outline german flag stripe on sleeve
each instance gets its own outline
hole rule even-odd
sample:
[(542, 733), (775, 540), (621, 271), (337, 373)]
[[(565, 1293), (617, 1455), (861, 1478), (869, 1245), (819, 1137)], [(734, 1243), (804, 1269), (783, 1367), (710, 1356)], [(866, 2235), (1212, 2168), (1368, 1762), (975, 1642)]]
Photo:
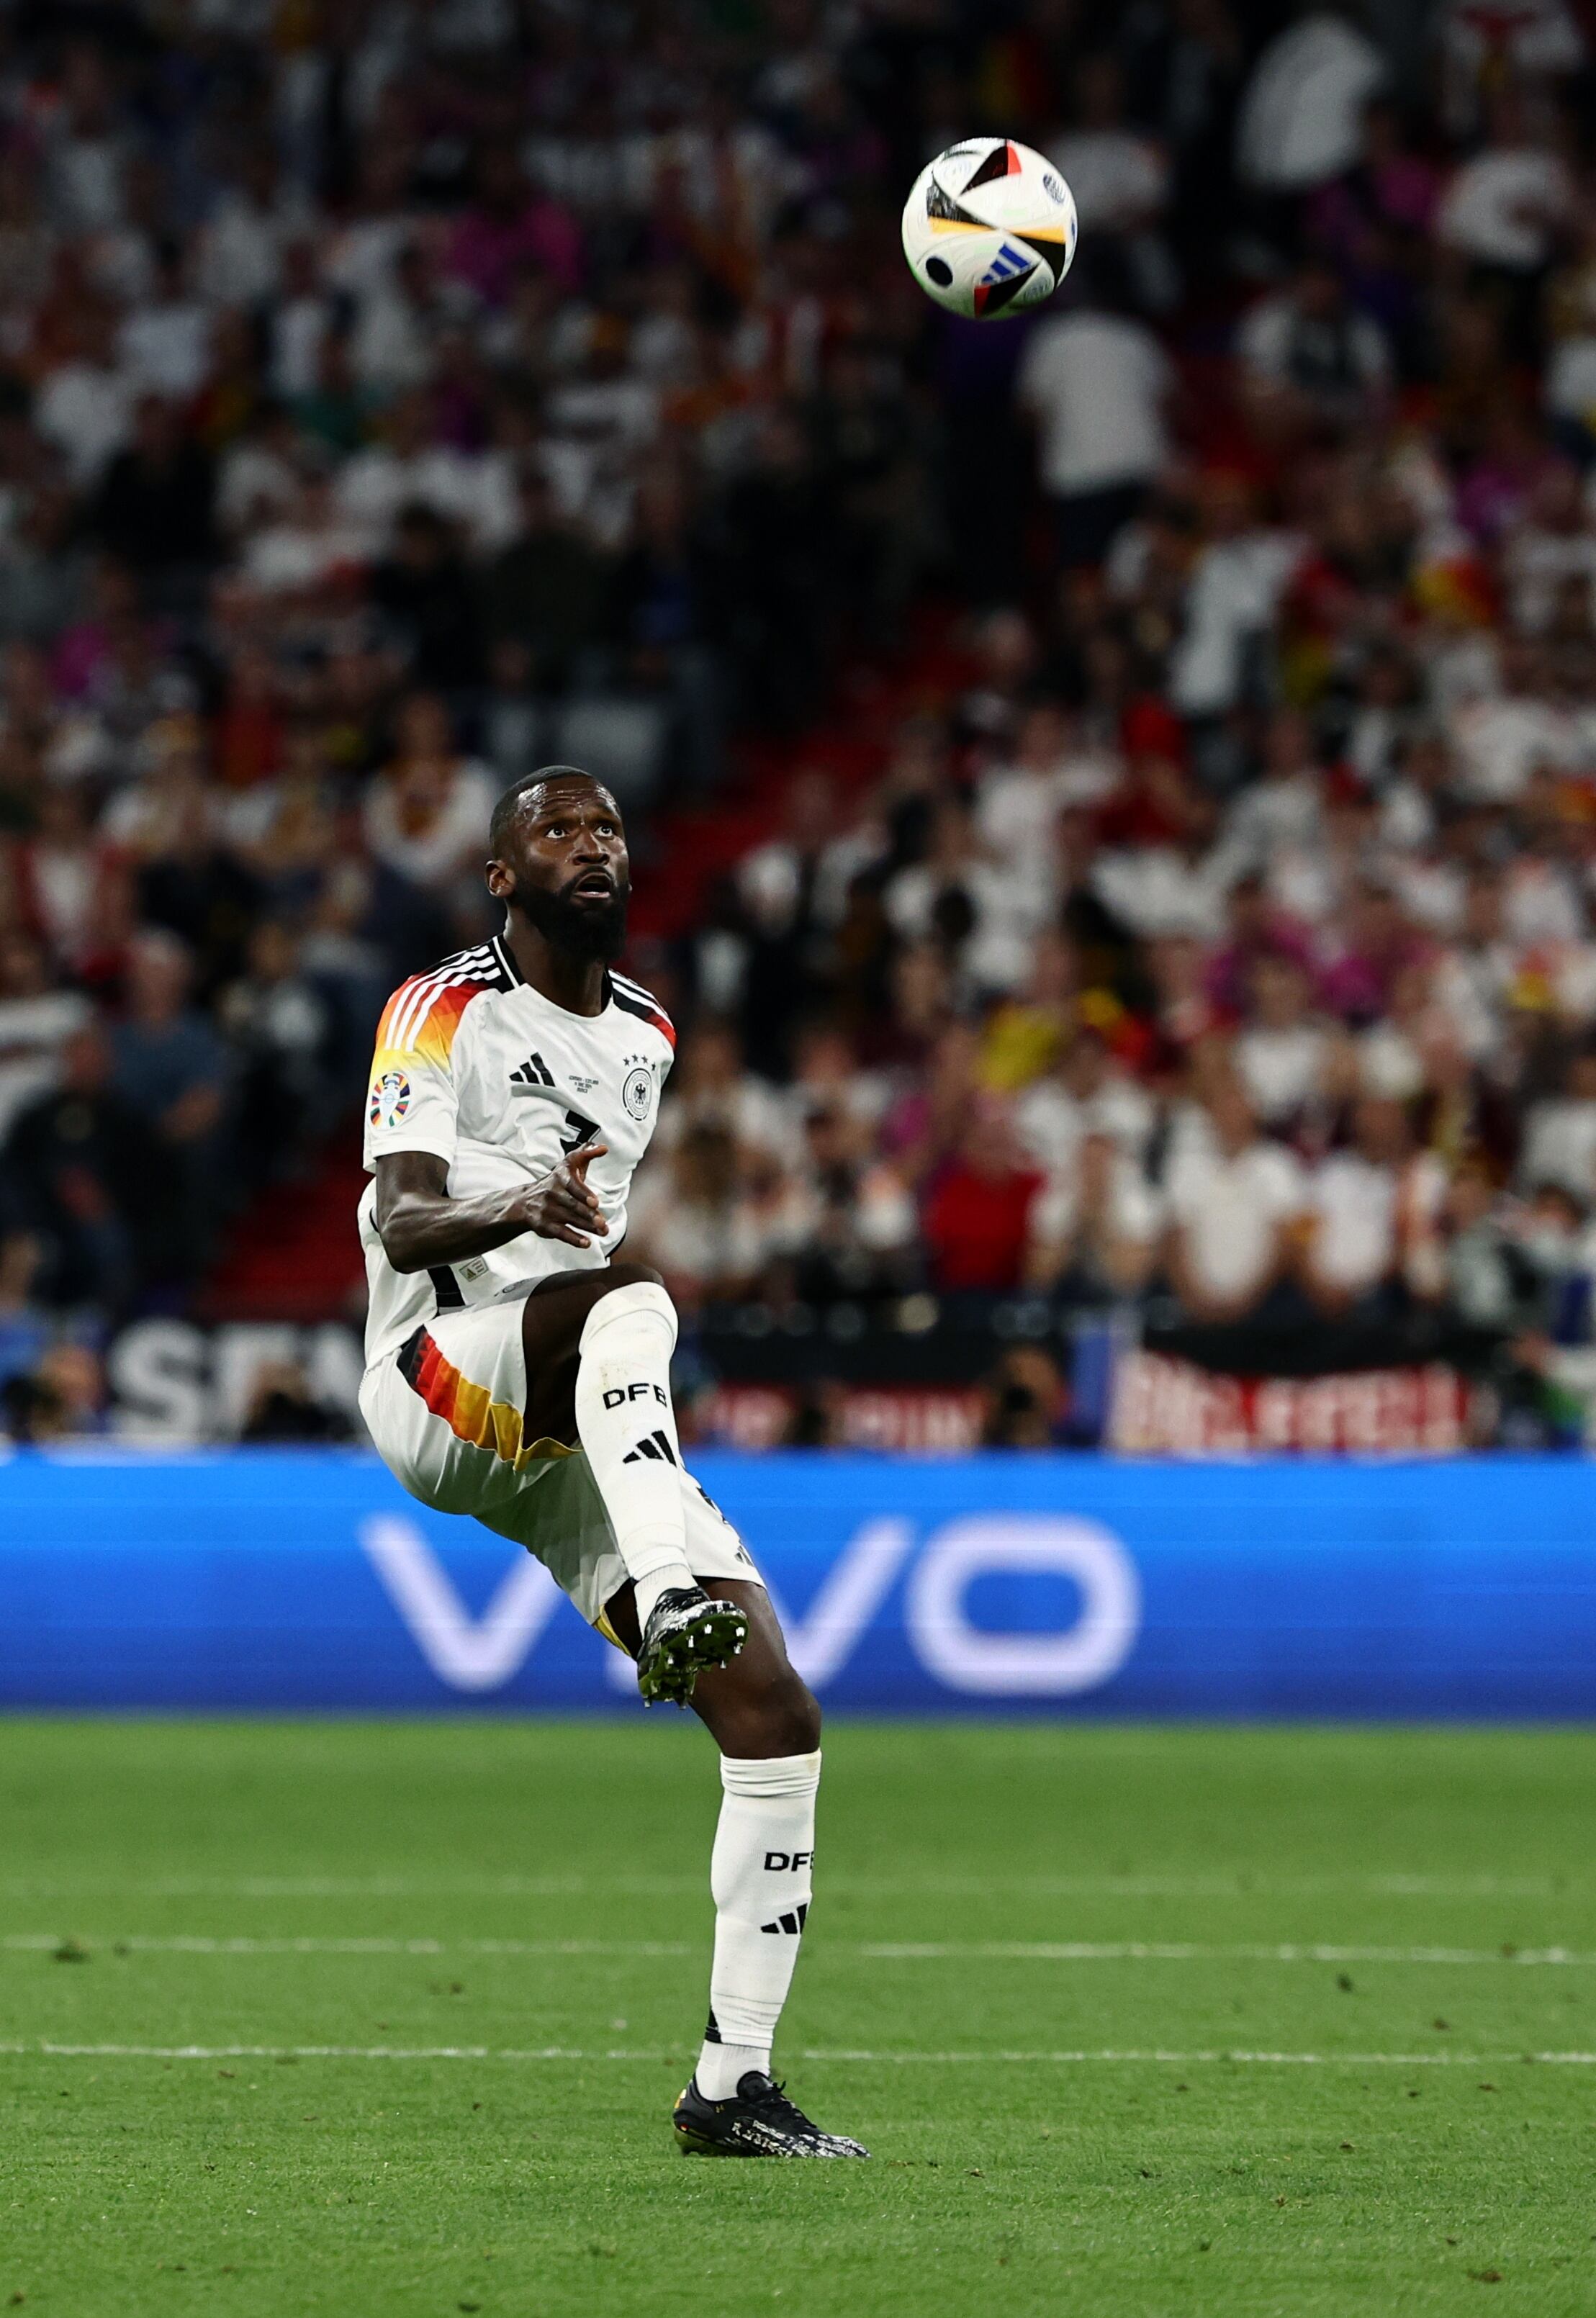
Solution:
[(649, 1022), (663, 1035), (674, 1050), (677, 1045), (677, 1034), (671, 1020), (652, 993), (626, 977), (612, 972), (609, 978), (611, 994), (616, 1006)]
[(486, 948), (469, 952), (404, 984), (390, 999), (381, 1020), (376, 1042), (379, 1059), (407, 1057), (442, 1065), (447, 1061), (460, 1021), (467, 1006), (480, 992), (498, 986), (499, 978), (490, 952)]

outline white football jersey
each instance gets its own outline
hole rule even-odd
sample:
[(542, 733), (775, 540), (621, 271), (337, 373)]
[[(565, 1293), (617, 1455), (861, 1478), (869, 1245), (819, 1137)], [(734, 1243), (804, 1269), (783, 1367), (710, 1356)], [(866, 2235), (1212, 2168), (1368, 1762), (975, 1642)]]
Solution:
[(675, 1029), (653, 996), (625, 975), (606, 975), (603, 1011), (590, 1018), (562, 1010), (525, 981), (504, 939), (497, 938), (405, 983), (389, 1002), (379, 1027), (368, 1103), (364, 1157), (368, 1170), (386, 1153), (431, 1153), (447, 1162), (449, 1195), (462, 1199), (539, 1181), (568, 1153), (597, 1139), (608, 1149), (587, 1172), (610, 1231), (586, 1249), (527, 1233), (463, 1262), (415, 1273), (398, 1273), (388, 1261), (374, 1223), (374, 1185), (367, 1185), (358, 1213), (370, 1290), (366, 1343), (368, 1362), (391, 1352), (437, 1311), (494, 1301), (553, 1272), (603, 1267), (626, 1234), (626, 1203), (634, 1170), (650, 1139), (675, 1048)]

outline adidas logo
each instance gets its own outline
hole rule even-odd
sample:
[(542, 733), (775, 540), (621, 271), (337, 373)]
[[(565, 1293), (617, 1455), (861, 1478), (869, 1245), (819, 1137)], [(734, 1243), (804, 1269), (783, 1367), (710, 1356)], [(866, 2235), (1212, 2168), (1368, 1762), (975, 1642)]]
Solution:
[(1000, 282), (1018, 273), (1034, 270), (1035, 260), (1018, 252), (1005, 241), (982, 279), (986, 283)]
[(518, 1068), (510, 1074), (510, 1084), (534, 1087), (552, 1088), (555, 1083), (541, 1055), (534, 1050)]
[(630, 1451), (623, 1457), (623, 1463), (650, 1460), (657, 1461), (664, 1460), (675, 1466), (678, 1461), (676, 1453), (663, 1430), (658, 1430), (645, 1437)]
[(809, 1907), (809, 1902), (800, 1902), (794, 1910), (785, 1911), (776, 1919), (761, 1926), (762, 1933), (798, 1936), (803, 1930)]

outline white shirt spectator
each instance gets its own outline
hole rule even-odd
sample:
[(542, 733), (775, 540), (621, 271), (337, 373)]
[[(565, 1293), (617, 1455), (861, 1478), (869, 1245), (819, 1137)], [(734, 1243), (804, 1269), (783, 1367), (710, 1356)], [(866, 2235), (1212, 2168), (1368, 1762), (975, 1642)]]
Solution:
[(1269, 191), (1299, 192), (1324, 183), (1352, 165), (1359, 150), (1363, 106), (1385, 78), (1385, 66), (1376, 48), (1343, 18), (1325, 13), (1307, 16), (1276, 36), (1261, 52), (1243, 95), (1237, 131), (1237, 169), (1242, 179)]
[(1036, 768), (999, 766), (986, 772), (979, 781), (975, 813), (977, 830), (994, 858), (1021, 864), (1038, 856), (1051, 857), (1056, 849), (1058, 819), (1063, 804), (1056, 774)]
[[(956, 881), (970, 903), (974, 923), (962, 953), (961, 966), (981, 992), (1005, 993), (1020, 989), (1029, 974), (1035, 940), (1050, 921), (1053, 883), (1018, 876), (1012, 867), (976, 858), (963, 866)], [(935, 906), (939, 894), (953, 881), (940, 869), (921, 862), (900, 871), (888, 885), (883, 899), (887, 916), (901, 937), (914, 943), (929, 939), (933, 930)]]
[(121, 365), (136, 390), (185, 400), (194, 395), (204, 382), (210, 359), (211, 316), (197, 300), (179, 299), (134, 310), (122, 322), (117, 339)]
[(1574, 868), (1539, 854), (1527, 852), (1508, 866), (1502, 880), (1503, 929), (1511, 939), (1530, 947), (1551, 946), (1578, 942), (1587, 931), (1583, 902)]
[(385, 397), (399, 393), (426, 382), (434, 365), (438, 318), (404, 295), (396, 283), (388, 281), (362, 301), (350, 341), (350, 363), (354, 377), (364, 386)]
[(1226, 897), (1233, 879), (1217, 849), (1196, 859), (1172, 847), (1147, 847), (1100, 851), (1092, 866), (1089, 881), (1107, 908), (1140, 939), (1152, 939), (1170, 935), (1191, 935), (1207, 942), (1220, 939), (1224, 930)]
[(1302, 543), (1295, 535), (1260, 529), (1213, 542), (1201, 553), (1188, 588), (1186, 632), (1170, 657), (1170, 691), (1175, 705), (1188, 715), (1217, 714), (1233, 705), (1241, 684), (1246, 641), (1268, 628), (1302, 554)]
[(62, 451), (76, 487), (91, 488), (115, 454), (124, 447), (129, 438), (134, 391), (122, 371), (75, 360), (60, 365), (46, 377), (34, 407), (34, 423), (40, 433)]
[(1558, 156), (1536, 147), (1488, 149), (1463, 165), (1447, 190), (1436, 223), (1441, 239), (1478, 261), (1514, 271), (1532, 272), (1549, 259), (1556, 222), (1568, 211), (1573, 193), (1566, 169)]
[(1279, 1227), (1302, 1211), (1305, 1199), (1300, 1171), (1293, 1157), (1279, 1146), (1260, 1140), (1229, 1157), (1217, 1148), (1184, 1150), (1170, 1166), (1166, 1190), (1170, 1221), (1182, 1234), (1187, 1262), (1197, 1286), (1215, 1299), (1242, 1302), (1263, 1289), (1274, 1258)]
[(401, 508), (420, 501), (448, 521), (461, 525), (477, 549), (489, 551), (508, 544), (516, 530), (518, 498), (511, 460), (501, 452), (469, 453), (446, 445), (434, 445), (410, 456), (401, 456), (387, 445), (376, 444), (357, 452), (339, 471), (334, 489), (337, 506), (351, 526), (363, 535), (368, 553), (381, 553)]
[(1576, 419), (1596, 428), (1596, 335), (1573, 337), (1561, 341), (1552, 350), (1547, 368), (1544, 391), (1547, 408), (1557, 416)]
[(1151, 480), (1165, 463), (1169, 447), (1161, 406), (1173, 381), (1170, 364), (1155, 337), (1140, 323), (1086, 310), (1044, 321), (1031, 333), (1021, 361), (1017, 391), (1040, 427), (1040, 472), (1046, 490), (1065, 497)]
[(321, 586), (340, 567), (359, 567), (366, 558), (367, 542), (364, 532), (330, 515), (324, 522), (307, 511), (291, 511), (282, 521), (267, 525), (249, 536), (242, 561), (246, 579), (265, 594), (291, 594)]
[(1118, 759), (1107, 753), (1091, 753), (1072, 747), (1047, 771), (1022, 765), (996, 765), (982, 776), (978, 786), (975, 813), (977, 830), (995, 858), (1020, 864), (1037, 856), (1052, 857), (1057, 849), (1059, 815), (1071, 808), (1100, 803), (1114, 792), (1122, 772)]
[(1107, 1136), (1138, 1166), (1152, 1140), (1157, 1115), (1149, 1095), (1133, 1080), (1115, 1071), (1097, 1092), (1082, 1099), (1055, 1077), (1034, 1082), (1018, 1094), (1014, 1106), (1015, 1130), (1027, 1153), (1056, 1185), (1071, 1180), (1080, 1144), (1088, 1135)]
[[(1167, 1214), (1163, 1200), (1133, 1157), (1122, 1151), (1115, 1155), (1109, 1180), (1107, 1222), (1113, 1239), (1137, 1248), (1148, 1248), (1163, 1229)], [(1072, 1238), (1080, 1223), (1080, 1183), (1076, 1171), (1051, 1178), (1031, 1214), (1032, 1239), (1055, 1247)]]
[(256, 202), (240, 188), (225, 194), (201, 238), (196, 280), (202, 295), (218, 307), (251, 308), (269, 300), (278, 284), (282, 245), (292, 229), (290, 219)]
[(1427, 1080), (1425, 1063), (1419, 1047), (1399, 1025), (1384, 1020), (1359, 1034), (1356, 1041), (1358, 1081), (1362, 1091), (1369, 1096), (1408, 1103), (1423, 1092)]
[(1519, 1170), (1525, 1188), (1531, 1190), (1550, 1183), (1565, 1189), (1588, 1207), (1596, 1197), (1596, 1101), (1564, 1096), (1538, 1101), (1529, 1110)]
[(328, 326), (327, 302), (318, 294), (309, 294), (286, 301), (273, 310), (269, 319), (270, 345), (269, 367), (273, 391), (283, 400), (291, 400), (312, 392), (318, 381), (322, 347)]
[(1325, 1069), (1331, 1052), (1331, 1038), (1323, 1025), (1305, 1021), (1288, 1028), (1274, 1029), (1254, 1024), (1237, 1037), (1233, 1051), (1234, 1062), (1257, 1116), (1270, 1128), (1288, 1120), (1322, 1092)]
[(1458, 713), (1452, 723), (1452, 738), (1458, 761), (1459, 786), (1475, 801), (1489, 804), (1511, 803), (1521, 796), (1536, 769), (1577, 768), (1583, 751), (1576, 721), (1550, 701), (1512, 693), (1474, 702)]
[(1065, 132), (1050, 148), (1050, 156), (1072, 191), (1081, 232), (1121, 230), (1137, 226), (1163, 207), (1169, 171), (1162, 154), (1152, 141), (1121, 127)]
[(121, 137), (110, 133), (98, 135), (68, 135), (62, 138), (49, 157), (49, 181), (51, 208), (59, 222), (70, 230), (84, 234), (112, 229), (123, 214), (126, 150)]
[(1244, 789), (1226, 812), (1221, 840), (1227, 856), (1233, 857), (1237, 876), (1261, 869), (1281, 848), (1314, 846), (1322, 836), (1322, 781), (1316, 768), (1306, 767), (1282, 777), (1267, 777)]
[(374, 857), (412, 882), (423, 885), (447, 885), (468, 855), (480, 853), (482, 833), (490, 817), (499, 786), (484, 767), (474, 759), (462, 759), (455, 763), (439, 810), (420, 828), (408, 827), (398, 788), (391, 777), (378, 777), (368, 788), (364, 811), (365, 837)]
[(1326, 1286), (1355, 1298), (1394, 1274), (1403, 1255), (1401, 1224), (1422, 1230), (1433, 1225), (1446, 1196), (1446, 1171), (1433, 1155), (1424, 1155), (1403, 1169), (1374, 1162), (1357, 1151), (1331, 1153), (1315, 1170), (1309, 1183), (1308, 1204), (1314, 1225), (1311, 1258), (1313, 1271)]
[(1398, 816), (1382, 816), (1381, 844), (1392, 857), (1388, 867), (1389, 884), (1407, 915), (1419, 924), (1446, 938), (1457, 933), (1464, 922), (1467, 894), (1466, 878), (1457, 863), (1437, 854), (1403, 849), (1403, 823)]
[(641, 1170), (629, 1203), (630, 1235), (668, 1276), (691, 1281), (708, 1293), (734, 1289), (755, 1276), (785, 1243), (785, 1235), (756, 1203), (738, 1194), (715, 1202), (682, 1198), (668, 1166)]
[(284, 517), (300, 496), (301, 481), (291, 461), (262, 441), (246, 436), (229, 446), (220, 460), (218, 474), (216, 507), (219, 522), (225, 532), (236, 538), (262, 522)]

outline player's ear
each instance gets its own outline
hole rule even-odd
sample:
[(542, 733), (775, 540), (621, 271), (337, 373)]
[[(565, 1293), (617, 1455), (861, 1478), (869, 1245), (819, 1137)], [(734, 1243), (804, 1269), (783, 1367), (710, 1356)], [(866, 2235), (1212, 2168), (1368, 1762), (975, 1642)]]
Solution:
[(489, 858), (485, 867), (485, 880), (489, 892), (495, 899), (507, 902), (515, 892), (516, 881), (514, 872), (505, 862)]

